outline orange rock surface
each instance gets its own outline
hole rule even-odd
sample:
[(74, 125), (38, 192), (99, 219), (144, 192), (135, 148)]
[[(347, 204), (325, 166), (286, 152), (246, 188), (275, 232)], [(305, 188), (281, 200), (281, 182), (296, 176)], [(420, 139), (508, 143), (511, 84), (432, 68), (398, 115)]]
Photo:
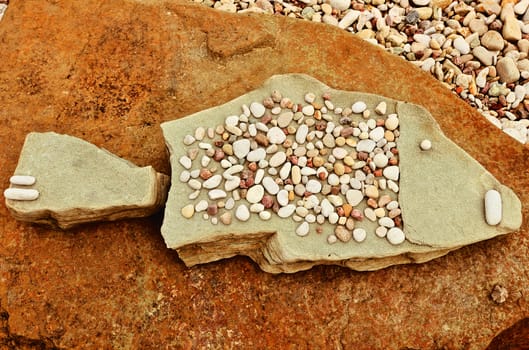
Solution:
[[(82, 226), (69, 232), (16, 222), (2, 204), (0, 211), (0, 342), (2, 348), (275, 348), (403, 349), (483, 349), (501, 332), (529, 313), (529, 229), (526, 219), (520, 232), (464, 248), (426, 264), (398, 266), (370, 273), (359, 273), (338, 267), (321, 266), (306, 272), (276, 276), (264, 273), (247, 258), (236, 258), (187, 269), (174, 252), (165, 248), (160, 232), (161, 216)], [(150, 165), (167, 174), (170, 168), (159, 124), (227, 101), (259, 86), (270, 75), (291, 72), (307, 73), (335, 88), (371, 92), (420, 104), (431, 111), (445, 133), (521, 197), (525, 218), (529, 196), (529, 151), (494, 127), (431, 77), (407, 63), (332, 27), (270, 16), (231, 15), (177, 1), (56, 2), (12, 1), (0, 26), (0, 179), (6, 189), (26, 134), (31, 131), (53, 131), (80, 137), (141, 166)], [(489, 296), (495, 284), (502, 284), (510, 293), (505, 303), (495, 304)]]

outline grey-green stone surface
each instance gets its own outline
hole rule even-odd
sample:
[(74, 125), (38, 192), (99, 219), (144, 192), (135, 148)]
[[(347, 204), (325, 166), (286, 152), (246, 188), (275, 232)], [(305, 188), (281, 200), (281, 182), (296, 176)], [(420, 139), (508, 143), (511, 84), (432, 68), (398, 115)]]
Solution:
[[(161, 124), (170, 154), (173, 178), (161, 230), (167, 246), (177, 250), (184, 262), (190, 266), (238, 255), (247, 255), (257, 262), (263, 270), (274, 273), (291, 272), (308, 269), (317, 264), (338, 264), (357, 270), (373, 270), (396, 264), (428, 261), (465, 245), (484, 240), (516, 230), (521, 226), (521, 204), (514, 192), (504, 186), (476, 161), (445, 136), (432, 116), (422, 107), (376, 95), (335, 90), (306, 75), (290, 74), (270, 77), (262, 87), (220, 106), (199, 112), (184, 118)], [(223, 123), (226, 116), (242, 114), (241, 106), (255, 101), (262, 102), (274, 89), (298, 103), (304, 103), (304, 95), (308, 92), (315, 93), (320, 103), (323, 92), (330, 93), (335, 106), (349, 106), (356, 101), (365, 101), (372, 112), (379, 102), (386, 101), (388, 108), (386, 115), (397, 112), (400, 120), (400, 137), (398, 141), (400, 177), (398, 200), (402, 211), (406, 241), (398, 246), (391, 245), (386, 239), (377, 237), (374, 233), (377, 224), (365, 219), (355, 226), (367, 229), (367, 239), (361, 243), (354, 242), (327, 244), (327, 236), (334, 231), (334, 225), (325, 222), (321, 235), (315, 232), (316, 224), (311, 224), (310, 233), (304, 237), (297, 236), (294, 231), (298, 225), (292, 218), (282, 219), (273, 213), (270, 221), (261, 221), (255, 213), (248, 222), (241, 222), (234, 218), (231, 225), (212, 224), (198, 213), (188, 220), (181, 215), (182, 206), (207, 198), (207, 190), (202, 190), (200, 196), (194, 201), (187, 199), (192, 190), (177, 179), (183, 168), (177, 160), (190, 148), (181, 142), (186, 134), (193, 134), (196, 126), (214, 127)], [(503, 204), (503, 219), (498, 226), (487, 226), (484, 217), (484, 195), (489, 188), (501, 192)], [(422, 151), (418, 145), (424, 139), (430, 139), (434, 145), (430, 151)], [(200, 154), (192, 169), (200, 168)], [(364, 210), (364, 202), (357, 207)]]
[(76, 137), (57, 134), (52, 132), (40, 133), (33, 132), (27, 135), (14, 175), (30, 175), (36, 177), (36, 183), (29, 188), (37, 189), (40, 193), (39, 199), (32, 201), (24, 201), (6, 200), (6, 205), (16, 219), (26, 221), (56, 225), (62, 228), (68, 228), (81, 223), (106, 220), (115, 220), (128, 217), (148, 216), (163, 206), (166, 196), (166, 190), (169, 179), (166, 175), (157, 173), (152, 167), (140, 167), (107, 151)]

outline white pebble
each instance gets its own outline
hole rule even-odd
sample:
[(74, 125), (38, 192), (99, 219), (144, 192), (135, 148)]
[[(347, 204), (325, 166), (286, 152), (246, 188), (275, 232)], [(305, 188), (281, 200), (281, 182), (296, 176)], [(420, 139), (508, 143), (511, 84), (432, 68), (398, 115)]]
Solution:
[(208, 189), (212, 189), (216, 188), (220, 184), (222, 180), (222, 176), (220, 175), (215, 175), (203, 182), (202, 187)]
[(240, 177), (235, 176), (229, 179), (224, 183), (224, 187), (226, 191), (230, 192), (234, 190), (238, 187), (240, 186)]
[(239, 121), (239, 117), (235, 115), (231, 116), (226, 117), (225, 122), (225, 124), (226, 126), (235, 127), (238, 125)]
[(399, 203), (396, 201), (392, 201), (390, 202), (386, 205), (386, 209), (389, 210), (397, 209), (399, 207)]
[(180, 174), (179, 178), (181, 182), (185, 183), (189, 181), (191, 177), (190, 172), (185, 170)]
[(399, 187), (397, 183), (392, 180), (388, 180), (387, 183), (387, 187), (392, 191), (395, 193), (398, 193), (399, 191)]
[(292, 204), (289, 204), (289, 205), (281, 207), (278, 211), (277, 214), (279, 217), (284, 218), (290, 217), (294, 212), (296, 208), (296, 206)]
[(241, 159), (245, 158), (249, 152), (251, 144), (249, 139), (241, 139), (236, 141), (234, 141), (232, 146), (234, 155)]
[(373, 158), (373, 162), (377, 168), (385, 168), (388, 163), (388, 157), (383, 153), (377, 153)]
[(293, 165), (289, 162), (286, 162), (281, 168), (279, 172), (279, 175), (282, 180), (286, 180), (288, 177), (290, 173), (292, 166)]
[[(374, 129), (369, 132), (369, 138), (374, 141), (377, 142), (383, 138), (384, 136), (384, 128), (382, 127), (375, 127)], [(371, 122), (371, 120), (375, 121), (372, 119), (370, 119)]]
[(287, 191), (283, 189), (278, 192), (276, 197), (278, 202), (281, 206), (285, 206), (288, 205), (289, 201), (288, 195), (289, 195), (288, 191)]
[(382, 226), (389, 228), (394, 227), (395, 225), (394, 221), (391, 218), (387, 217), (383, 217), (379, 219), (378, 222), (379, 225)]
[(270, 219), (271, 217), (271, 213), (268, 211), (261, 211), (259, 214), (260, 219), (264, 220), (265, 221)]
[(357, 190), (351, 189), (346, 192), (346, 198), (348, 203), (353, 207), (357, 205), (362, 201), (364, 197), (363, 193), (359, 190)]
[(250, 217), (250, 213), (248, 207), (244, 204), (240, 204), (237, 208), (235, 213), (235, 217), (239, 220), (245, 222), (243, 221), (247, 221)]
[(184, 155), (185, 156), (180, 157), (179, 161), (182, 166), (187, 169), (190, 169), (192, 165), (192, 161), (189, 157)]
[(266, 152), (264, 148), (258, 148), (254, 150), (249, 152), (246, 157), (246, 159), (250, 162), (258, 162), (266, 158)]
[(469, 53), (470, 51), (470, 47), (468, 43), (463, 37), (459, 36), (454, 39), (453, 44), (454, 48), (455, 48), (463, 55), (465, 55)]
[(376, 215), (373, 209), (368, 207), (364, 209), (364, 216), (368, 219), (373, 222), (375, 222), (377, 219)]
[(235, 200), (232, 198), (230, 198), (226, 200), (224, 208), (227, 210), (229, 210), (233, 209), (235, 204)]
[(188, 199), (193, 200), (195, 200), (199, 196), (201, 191), (199, 190), (197, 190), (188, 195)]
[(270, 143), (275, 144), (279, 144), (283, 143), (286, 139), (286, 136), (282, 129), (278, 127), (273, 127), (269, 129), (267, 133), (267, 137)]
[(263, 178), (262, 183), (267, 192), (271, 194), (272, 195), (276, 195), (279, 191), (279, 185), (275, 182), (273, 178), (268, 176)]
[(253, 116), (257, 118), (261, 118), (265, 113), (265, 108), (262, 104), (257, 102), (253, 102), (250, 106), (250, 110)]
[(321, 182), (313, 179), (312, 179), (308, 181), (306, 185), (306, 190), (309, 192), (314, 193), (318, 193), (320, 192), (322, 187)]
[(306, 141), (306, 138), (308, 134), (309, 130), (308, 126), (305, 124), (303, 124), (299, 126), (296, 132), (295, 139), (296, 137), (296, 142), (301, 145), (302, 143), (303, 145)]
[(385, 176), (388, 180), (392, 180), (396, 181), (399, 179), (399, 175), (400, 171), (398, 166), (389, 166), (385, 168), (384, 168), (383, 172), (384, 178)]
[(385, 128), (391, 131), (396, 130), (399, 124), (399, 120), (396, 114), (393, 114), (389, 115), (385, 122)]
[(501, 195), (498, 191), (494, 190), (490, 190), (486, 192), (484, 204), (485, 204), (485, 216), (486, 222), (490, 225), (497, 225), (501, 222), (502, 218), (502, 202)]
[(302, 113), (305, 115), (310, 116), (314, 115), (315, 110), (313, 106), (311, 105), (307, 105), (302, 108)]
[(295, 232), (296, 232), (297, 235), (302, 237), (307, 235), (308, 234), (310, 229), (309, 224), (308, 222), (304, 221), (297, 227)]
[(338, 239), (337, 238), (334, 234), (332, 234), (328, 236), (327, 239), (328, 244), (332, 244), (336, 243)]
[[(334, 225), (335, 224), (338, 222), (339, 218), (338, 214), (335, 212), (331, 212), (328, 217), (329, 223)], [(324, 217), (326, 216), (324, 215), (323, 215)]]
[(380, 115), (384, 115), (385, 114), (387, 109), (387, 105), (386, 102), (382, 101), (376, 106), (375, 111), (376, 113)]
[(190, 145), (195, 142), (196, 139), (191, 135), (185, 135), (183, 141), (184, 144), (189, 146)]
[(357, 228), (353, 230), (352, 235), (353, 235), (353, 239), (357, 242), (362, 242), (366, 239), (367, 235), (367, 232), (362, 228)]
[(200, 212), (205, 211), (208, 207), (208, 202), (205, 200), (201, 200), (196, 204), (194, 209), (195, 209), (196, 212)]
[(29, 201), (36, 200), (39, 196), (39, 191), (35, 189), (10, 188), (9, 188), (4, 191), (4, 197), (9, 200)]
[(405, 241), (405, 237), (404, 233), (401, 229), (397, 227), (392, 227), (394, 228), (389, 229), (386, 235), (386, 237), (390, 243), (394, 245), (398, 245), (404, 242)]
[(335, 212), (334, 211), (334, 207), (327, 198), (324, 198), (321, 203), (321, 214), (325, 217), (330, 217), (331, 213)]
[(388, 230), (389, 229), (383, 226), (380, 226), (376, 228), (375, 233), (378, 237), (382, 238), (386, 236)]
[(201, 189), (202, 185), (203, 184), (199, 181), (195, 179), (191, 179), (190, 181), (189, 179), (188, 186), (192, 189), (197, 190)]
[(367, 152), (369, 153), (373, 151), (376, 146), (376, 142), (370, 139), (363, 139), (358, 142), (356, 146), (356, 150), (359, 152)]
[(345, 149), (340, 147), (337, 147), (332, 150), (332, 152), (333, 156), (337, 159), (342, 159), (346, 157), (348, 153), (349, 152)]
[(362, 101), (358, 101), (354, 103), (351, 108), (353, 112), (353, 113), (357, 113), (357, 114), (361, 113), (365, 111), (367, 107), (366, 103)]
[(259, 213), (264, 210), (264, 205), (260, 203), (255, 203), (250, 206), (250, 212), (257, 213)]
[(272, 167), (277, 167), (281, 165), (285, 162), (287, 157), (286, 156), (285, 152), (281, 151), (276, 153), (270, 158), (269, 162), (269, 166)]
[(210, 190), (208, 193), (208, 195), (211, 200), (215, 200), (227, 197), (227, 195), (225, 191), (218, 189), (213, 189), (215, 190)]
[(36, 181), (36, 178), (32, 176), (28, 175), (15, 175), (10, 177), (10, 183), (14, 185), (18, 185), (27, 186), (33, 185)]
[(254, 185), (248, 189), (246, 197), (246, 200), (251, 203), (256, 203), (260, 202), (264, 195), (264, 189), (262, 185)]
[(432, 145), (431, 141), (427, 139), (423, 139), (420, 144), (420, 148), (425, 151), (430, 150), (432, 146)]

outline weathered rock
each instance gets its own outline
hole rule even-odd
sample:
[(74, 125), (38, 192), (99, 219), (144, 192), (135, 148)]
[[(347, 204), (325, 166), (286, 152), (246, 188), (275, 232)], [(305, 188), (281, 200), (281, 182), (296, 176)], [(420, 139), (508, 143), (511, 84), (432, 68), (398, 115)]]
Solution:
[[(359, 349), (415, 348), (430, 349), (486, 348), (493, 337), (528, 314), (529, 306), (529, 224), (526, 205), (521, 232), (466, 247), (423, 265), (406, 265), (363, 274), (328, 265), (293, 275), (272, 276), (261, 271), (248, 259), (239, 257), (188, 269), (164, 243), (160, 233), (160, 217), (79, 226), (72, 234), (18, 222), (0, 205), (0, 347), (81, 348), (239, 347), (270, 348), (325, 348), (332, 344)], [(516, 191), (524, 204), (529, 202), (529, 159), (527, 149), (500, 131), (427, 74), (341, 30), (275, 16), (231, 15), (180, 2), (134, 1), (97, 2), (87, 7), (86, 1), (25, 1), (12, 1), (0, 25), (2, 68), (0, 72), (0, 175), (5, 187), (14, 171), (26, 134), (35, 130), (72, 134), (142, 166), (153, 165), (157, 171), (169, 174), (170, 168), (159, 124), (222, 103), (254, 89), (274, 73), (306, 72), (336, 88), (370, 92), (426, 106), (446, 134), (503, 182)], [(509, 290), (509, 299), (502, 305), (494, 304), (489, 293), (498, 282)], [(181, 232), (191, 232), (193, 227), (184, 227)]]
[[(38, 199), (30, 201), (6, 200), (6, 205), (16, 219), (23, 221), (56, 225), (64, 229), (87, 222), (112, 221), (120, 219), (149, 216), (158, 210), (165, 204), (169, 182), (169, 176), (157, 172), (151, 167), (140, 168), (129, 162), (76, 137), (49, 132), (47, 133), (31, 133), (27, 136), (15, 171), (16, 175), (30, 175), (36, 178), (36, 183), (30, 186), (41, 193)], [(28, 187), (12, 185), (12, 187)]]

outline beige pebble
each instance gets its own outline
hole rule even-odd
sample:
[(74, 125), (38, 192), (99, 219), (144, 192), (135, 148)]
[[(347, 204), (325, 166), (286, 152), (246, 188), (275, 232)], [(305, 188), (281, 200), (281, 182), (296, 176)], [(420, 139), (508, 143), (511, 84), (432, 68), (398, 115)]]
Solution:
[(187, 218), (191, 218), (194, 214), (195, 213), (195, 209), (193, 204), (188, 204), (181, 209), (181, 213), (183, 217)]
[(231, 212), (226, 212), (222, 214), (219, 219), (223, 224), (227, 225), (231, 224), (232, 220), (232, 216)]
[(334, 233), (337, 238), (341, 241), (345, 243), (350, 241), (352, 237), (352, 233), (351, 231), (346, 229), (344, 226), (339, 225), (337, 226), (336, 227)]

